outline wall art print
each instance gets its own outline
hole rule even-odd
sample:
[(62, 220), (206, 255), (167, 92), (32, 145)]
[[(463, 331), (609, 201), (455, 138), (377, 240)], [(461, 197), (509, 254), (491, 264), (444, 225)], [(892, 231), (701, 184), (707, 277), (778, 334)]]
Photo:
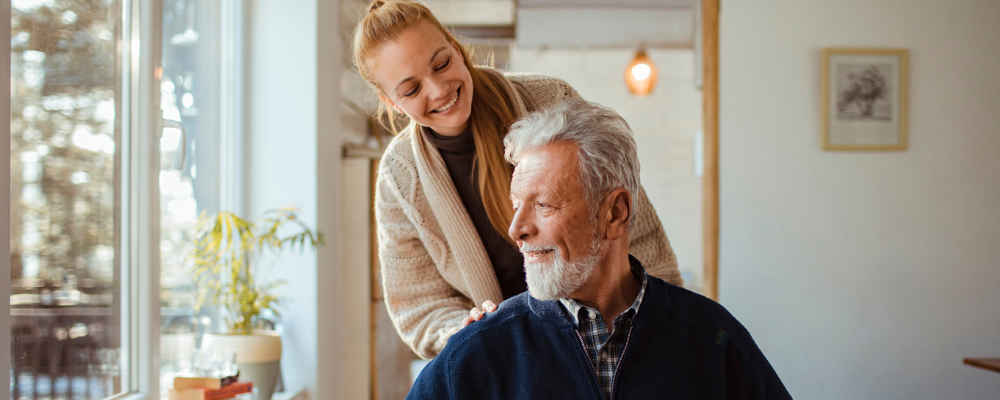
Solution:
[(907, 146), (907, 105), (908, 51), (903, 49), (844, 48), (824, 48), (823, 53), (822, 75), (823, 103), (823, 149), (838, 151), (891, 151), (905, 150)]

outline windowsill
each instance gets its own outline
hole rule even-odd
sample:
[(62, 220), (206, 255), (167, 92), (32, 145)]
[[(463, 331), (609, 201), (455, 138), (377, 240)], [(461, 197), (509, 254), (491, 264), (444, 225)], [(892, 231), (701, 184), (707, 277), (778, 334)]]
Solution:
[(305, 400), (308, 398), (304, 389), (294, 392), (286, 392), (274, 393), (271, 400)]
[[(305, 389), (300, 390), (295, 392), (277, 392), (272, 395), (272, 400), (308, 400)], [(161, 400), (167, 400), (167, 397), (163, 396), (165, 397), (161, 397)]]

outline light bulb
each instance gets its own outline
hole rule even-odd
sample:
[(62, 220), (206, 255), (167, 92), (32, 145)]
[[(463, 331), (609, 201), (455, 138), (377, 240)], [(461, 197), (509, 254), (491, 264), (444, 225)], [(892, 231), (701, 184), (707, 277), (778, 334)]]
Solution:
[(656, 66), (649, 58), (644, 50), (639, 50), (633, 59), (623, 71), (626, 85), (629, 91), (634, 95), (641, 97), (649, 95), (652, 91), (656, 84), (658, 73)]
[(641, 63), (634, 66), (631, 70), (632, 75), (636, 79), (641, 81), (647, 79), (651, 73), (651, 68), (647, 64)]

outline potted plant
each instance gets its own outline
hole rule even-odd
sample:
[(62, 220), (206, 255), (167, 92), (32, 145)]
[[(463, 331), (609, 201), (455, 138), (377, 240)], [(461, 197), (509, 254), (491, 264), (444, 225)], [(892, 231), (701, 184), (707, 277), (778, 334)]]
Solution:
[(303, 250), (307, 247), (315, 249), (325, 243), (323, 234), (308, 227), (298, 216), (298, 208), (288, 207), (267, 212), (257, 222), (250, 222), (229, 211), (223, 211), (210, 215), (202, 214), (198, 220), (194, 242), (192, 273), (198, 292), (195, 310), (205, 305), (222, 305), (229, 332), (220, 334), (206, 334), (201, 348), (232, 349), (237, 351), (236, 360), (242, 379), (253, 381), (261, 400), (270, 400), (276, 382), (281, 353), (280, 337), (274, 332), (255, 329), (261, 321), (262, 312), (269, 311), (278, 317), (277, 307), (282, 299), (273, 293), (275, 288), (285, 283), (282, 279), (268, 282), (259, 279), (258, 261), (266, 252), (278, 257), (284, 249)]

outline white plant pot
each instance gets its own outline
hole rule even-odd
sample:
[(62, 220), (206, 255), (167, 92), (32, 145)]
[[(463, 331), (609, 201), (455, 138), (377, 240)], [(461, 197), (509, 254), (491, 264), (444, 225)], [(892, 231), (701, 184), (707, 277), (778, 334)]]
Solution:
[(202, 348), (233, 349), (237, 352), (236, 360), (240, 373), (240, 380), (253, 382), (253, 386), (258, 390), (258, 400), (271, 400), (278, 376), (282, 347), (279, 335), (273, 331), (256, 331), (251, 335), (227, 334), (206, 334), (203, 339)]

